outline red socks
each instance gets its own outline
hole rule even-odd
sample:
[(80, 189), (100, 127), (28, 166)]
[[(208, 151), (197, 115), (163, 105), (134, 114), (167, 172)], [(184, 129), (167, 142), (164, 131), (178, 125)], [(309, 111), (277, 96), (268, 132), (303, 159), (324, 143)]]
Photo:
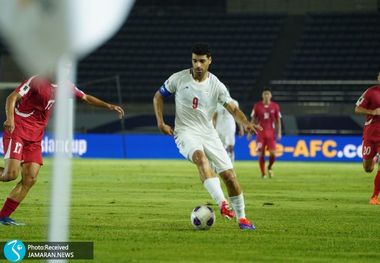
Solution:
[(374, 185), (373, 196), (372, 197), (378, 196), (380, 192), (380, 171), (377, 171), (376, 177), (375, 177), (374, 181)]
[(7, 217), (8, 217), (15, 211), (19, 204), (20, 203), (12, 199), (8, 198), (7, 198), (5, 202), (1, 211), (0, 212), (0, 218)]
[(275, 156), (270, 155), (269, 157), (269, 161), (268, 170), (271, 170), (272, 166), (275, 161)]
[(263, 154), (259, 156), (259, 164), (262, 176), (266, 175), (265, 174), (265, 159), (264, 154)]

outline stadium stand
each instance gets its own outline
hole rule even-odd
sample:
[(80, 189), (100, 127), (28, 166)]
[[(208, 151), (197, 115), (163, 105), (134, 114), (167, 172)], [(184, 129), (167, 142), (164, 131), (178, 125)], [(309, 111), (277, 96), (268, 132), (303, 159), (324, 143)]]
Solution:
[(374, 14), (351, 14), (347, 15), (327, 14), (308, 15), (305, 22), (304, 31), (299, 41), (287, 66), (285, 74), (285, 79), (300, 79), (339, 80), (349, 79), (353, 80), (374, 79), (373, 72), (377, 70), (380, 57), (380, 52), (379, 48), (380, 42), (380, 15), (376, 13)]
[(303, 134), (307, 135), (314, 134), (335, 134), (346, 135), (359, 134), (362, 129), (360, 125), (348, 116), (342, 116), (334, 115), (326, 117), (325, 115), (315, 115), (311, 116), (297, 116), (296, 120), (298, 129), (298, 134)]
[[(360, 132), (360, 127), (351, 120), (338, 121), (324, 113), (325, 122), (320, 122), (312, 116), (307, 121), (302, 110), (295, 110), (301, 103), (305, 108), (309, 105), (346, 104), (351, 109), (359, 96), (374, 81), (379, 70), (380, 52), (380, 12), (360, 14), (316, 13), (301, 15), (297, 17), (285, 14), (230, 13), (226, 11), (225, 1), (197, 0), (188, 3), (171, 0), (156, 1), (150, 0), (138, 0), (128, 19), (116, 35), (92, 54), (80, 61), (78, 71), (78, 84), (84, 91), (116, 103), (151, 105), (152, 96), (159, 86), (174, 72), (190, 67), (190, 51), (192, 43), (200, 41), (209, 42), (213, 51), (213, 62), (211, 69), (230, 89), (232, 96), (237, 99), (246, 113), (250, 113), (251, 106), (260, 96), (259, 91), (266, 82), (271, 84), (274, 100), (283, 105), (285, 115), (292, 115), (301, 132), (309, 130), (329, 130), (327, 123), (342, 123), (341, 128)], [(152, 119), (145, 119), (150, 112), (134, 112), (127, 118), (135, 118), (126, 126), (126, 130), (134, 130), (148, 126)], [(88, 129), (93, 132), (109, 131), (105, 125)], [(306, 111), (308, 115), (315, 114), (315, 118), (322, 118), (319, 112)], [(7, 54), (6, 49), (0, 44), (0, 54)], [(316, 129), (310, 124), (321, 123)], [(341, 111), (337, 114), (352, 114), (345, 112)]]
[[(380, 16), (377, 12), (372, 14), (311, 14), (306, 16), (303, 33), (297, 42), (295, 47), (283, 73), (283, 80), (321, 80), (310, 84), (306, 83), (291, 84), (284, 82), (272, 82), (275, 92), (276, 100), (290, 102), (320, 101), (342, 103), (353, 103), (371, 83), (350, 82), (343, 82), (347, 80), (375, 80), (379, 68), (378, 64), (380, 60), (380, 26)], [(337, 80), (342, 80), (341, 84), (333, 82)]]
[[(136, 12), (132, 12), (131, 16), (116, 36), (94, 53), (80, 63), (78, 75), (79, 82), (86, 82), (119, 74), (124, 102), (150, 102), (153, 94), (162, 83), (173, 73), (191, 66), (190, 53), (192, 43), (201, 41), (209, 42), (213, 50), (213, 62), (211, 71), (221, 78), (224, 83), (231, 88), (231, 93), (238, 99), (243, 99), (250, 91), (254, 82), (259, 75), (270, 53), (274, 43), (281, 29), (281, 25), (285, 16), (281, 15), (241, 15), (227, 14), (223, 12), (209, 13), (186, 13)], [(95, 95), (104, 95), (104, 87), (98, 90), (88, 90)], [(116, 101), (118, 94), (110, 94), (110, 101)], [(113, 86), (109, 90), (115, 90)]]

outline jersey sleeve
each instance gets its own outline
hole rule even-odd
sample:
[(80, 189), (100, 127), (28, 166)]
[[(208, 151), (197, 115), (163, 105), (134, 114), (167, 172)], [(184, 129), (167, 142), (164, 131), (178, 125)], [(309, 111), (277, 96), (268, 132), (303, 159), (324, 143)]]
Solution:
[(356, 103), (356, 106), (361, 107), (367, 109), (369, 105), (370, 91), (368, 88), (361, 96)]
[(232, 99), (229, 93), (227, 88), (226, 87), (223, 83), (219, 81), (217, 85), (218, 85), (219, 88), (218, 101), (221, 105), (223, 105), (232, 101)]
[(75, 97), (79, 99), (82, 99), (86, 94), (76, 86), (77, 85), (72, 84), (72, 90)]
[(256, 117), (257, 116), (256, 105), (256, 103), (252, 108), (252, 110), (250, 116), (252, 118)]
[(279, 104), (276, 104), (276, 117), (275, 115), (276, 120), (278, 120), (282, 118), (282, 117)]
[(224, 108), (223, 105), (222, 105), (218, 103), (216, 109), (216, 111), (214, 111), (218, 114), (221, 114)]
[(177, 86), (177, 81), (178, 81), (176, 76), (178, 75), (174, 74), (168, 78), (160, 88), (159, 90), (160, 94), (164, 97), (168, 97), (171, 95), (176, 92)]
[(34, 76), (30, 78), (21, 83), (16, 89), (15, 91), (20, 95), (22, 96), (22, 97), (30, 92), (32, 85), (32, 80), (36, 77)]

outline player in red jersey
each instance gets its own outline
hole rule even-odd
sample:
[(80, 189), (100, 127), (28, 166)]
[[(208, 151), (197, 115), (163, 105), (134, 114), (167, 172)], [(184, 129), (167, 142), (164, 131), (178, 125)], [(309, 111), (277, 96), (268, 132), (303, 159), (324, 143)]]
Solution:
[[(6, 225), (21, 225), (9, 217), (15, 210), (27, 194), (31, 187), (35, 184), (40, 167), (43, 163), (42, 156), (41, 142), (45, 127), (47, 126), (54, 101), (55, 85), (51, 83), (50, 79), (42, 76), (33, 76), (19, 85), (6, 99), (6, 120), (4, 123), (4, 131), (3, 140), (5, 167), (0, 169), (0, 181), (5, 182), (15, 180), (21, 171), (22, 179), (11, 191), (0, 212), (0, 223)], [(115, 111), (119, 114), (119, 118), (123, 118), (124, 114), (123, 109), (119, 106), (107, 103), (93, 96), (84, 93), (72, 83), (72, 89), (75, 97), (91, 105)]]
[[(373, 170), (378, 157), (379, 156), (376, 155), (380, 153), (380, 71), (377, 77), (378, 85), (373, 86), (368, 88), (361, 96), (356, 103), (355, 113), (360, 114), (366, 114), (366, 119), (363, 130), (362, 148), (363, 162), (363, 167), (366, 173), (371, 173)], [(378, 198), (380, 191), (380, 172), (379, 167), (376, 176), (374, 180), (374, 185), (373, 194), (370, 199), (369, 204), (374, 205), (380, 205)]]
[(265, 165), (265, 151), (267, 148), (270, 154), (269, 158), (268, 173), (269, 178), (272, 178), (274, 175), (272, 168), (274, 162), (276, 157), (276, 139), (280, 140), (282, 136), (281, 127), (281, 116), (280, 109), (279, 105), (271, 100), (272, 96), (271, 90), (268, 88), (264, 88), (262, 92), (262, 101), (256, 103), (253, 107), (251, 114), (251, 122), (255, 124), (259, 124), (264, 129), (257, 132), (256, 141), (256, 151), (258, 155), (259, 159), (259, 164), (262, 178), (266, 178)]

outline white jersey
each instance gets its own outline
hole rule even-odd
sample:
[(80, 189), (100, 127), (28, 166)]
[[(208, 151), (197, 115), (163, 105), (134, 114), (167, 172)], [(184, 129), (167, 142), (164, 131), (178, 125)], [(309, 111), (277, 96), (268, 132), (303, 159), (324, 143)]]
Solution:
[(223, 105), (223, 104), (228, 103), (232, 100), (226, 86), (214, 75), (208, 72), (208, 76), (204, 81), (200, 82), (195, 81), (191, 73), (191, 69), (186, 69), (171, 75), (168, 80), (165, 81), (164, 88), (171, 93), (175, 93), (176, 114), (175, 121), (175, 133), (187, 131), (203, 135), (205, 134), (216, 133), (212, 123), (212, 117), (216, 109), (218, 103)]
[[(235, 134), (236, 130), (236, 123), (234, 118), (228, 111), (225, 107), (220, 104), (218, 104), (216, 112), (217, 113), (216, 120), (216, 129), (219, 135), (220, 134), (226, 134), (224, 135), (231, 134)], [(236, 100), (232, 100), (232, 101), (238, 108), (239, 104)]]

